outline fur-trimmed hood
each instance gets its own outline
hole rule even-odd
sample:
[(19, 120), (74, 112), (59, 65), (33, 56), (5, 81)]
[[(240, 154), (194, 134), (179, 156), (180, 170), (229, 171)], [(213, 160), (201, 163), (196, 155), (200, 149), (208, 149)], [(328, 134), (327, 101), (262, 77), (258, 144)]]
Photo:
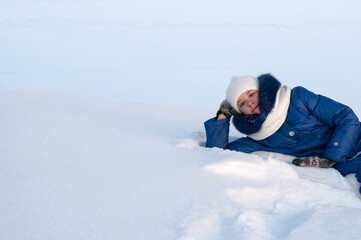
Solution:
[(270, 112), (271, 112), (274, 106), (276, 98), (277, 93), (281, 87), (281, 83), (274, 77), (270, 74), (263, 74), (258, 77), (259, 85), (259, 107), (261, 111), (261, 114), (246, 115), (241, 113), (236, 113), (233, 117), (233, 123), (236, 129), (242, 133), (247, 134), (252, 134), (257, 132), (261, 129), (262, 125)]

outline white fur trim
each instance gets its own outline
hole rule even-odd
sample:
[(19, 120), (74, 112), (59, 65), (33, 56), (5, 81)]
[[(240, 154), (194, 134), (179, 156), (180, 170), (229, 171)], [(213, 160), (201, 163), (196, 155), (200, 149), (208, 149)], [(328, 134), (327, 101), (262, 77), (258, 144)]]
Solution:
[(289, 106), (290, 102), (291, 92), (291, 88), (287, 86), (282, 86), (278, 91), (276, 97), (274, 107), (270, 113), (269, 113), (264, 122), (261, 128), (258, 132), (251, 134), (247, 136), (255, 140), (262, 140), (270, 136), (276, 132), (283, 124), (287, 116)]
[(231, 82), (228, 87), (226, 93), (226, 99), (237, 112), (240, 113), (237, 106), (237, 101), (240, 95), (245, 92), (245, 91), (255, 89), (253, 90), (258, 90), (259, 88), (259, 83), (258, 79), (255, 78), (250, 76), (246, 76), (242, 77), (234, 76), (231, 80)]

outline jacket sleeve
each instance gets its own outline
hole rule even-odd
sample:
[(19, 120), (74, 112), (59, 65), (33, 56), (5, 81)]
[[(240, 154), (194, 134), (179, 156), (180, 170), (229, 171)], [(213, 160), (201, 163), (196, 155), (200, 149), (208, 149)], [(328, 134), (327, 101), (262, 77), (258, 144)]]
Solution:
[(298, 87), (298, 96), (311, 114), (330, 127), (333, 131), (330, 140), (325, 149), (323, 156), (338, 162), (346, 162), (346, 160), (359, 135), (360, 123), (358, 118), (352, 110), (351, 108), (324, 96), (314, 94), (314, 93), (302, 87)]
[(226, 149), (228, 148), (229, 136), (230, 118), (219, 120), (218, 120), (214, 117), (205, 122), (204, 125), (205, 127), (207, 140), (206, 141), (206, 147), (212, 148), (213, 147), (217, 147), (221, 148)]
[(229, 144), (229, 140), (230, 118), (226, 119), (218, 120), (216, 118), (212, 118), (207, 121), (204, 124), (206, 132), (207, 141), (206, 142), (206, 147), (212, 148), (213, 147), (217, 147), (219, 148), (233, 150), (246, 153), (249, 153), (257, 151), (268, 150), (259, 143), (247, 137), (243, 137), (236, 140), (230, 143)]

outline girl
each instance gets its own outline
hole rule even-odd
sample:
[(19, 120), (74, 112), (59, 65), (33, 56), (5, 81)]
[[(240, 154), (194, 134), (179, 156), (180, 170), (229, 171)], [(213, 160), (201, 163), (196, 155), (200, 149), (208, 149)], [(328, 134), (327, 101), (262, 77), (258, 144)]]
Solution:
[[(351, 108), (324, 96), (318, 95), (302, 87), (291, 88), (287, 86), (281, 86), (280, 82), (270, 74), (264, 74), (257, 78), (251, 77), (233, 77), (226, 91), (226, 99), (221, 104), (216, 117), (210, 119), (204, 123), (207, 137), (206, 147), (216, 147), (248, 153), (256, 151), (266, 151), (282, 153), (298, 157), (292, 163), (298, 166), (323, 167), (334, 167), (344, 176), (351, 173), (356, 173), (357, 180), (361, 183), (361, 157), (356, 156), (361, 150), (361, 128), (360, 121)], [(234, 128), (247, 135), (232, 142), (228, 141), (230, 120), (233, 115)]]

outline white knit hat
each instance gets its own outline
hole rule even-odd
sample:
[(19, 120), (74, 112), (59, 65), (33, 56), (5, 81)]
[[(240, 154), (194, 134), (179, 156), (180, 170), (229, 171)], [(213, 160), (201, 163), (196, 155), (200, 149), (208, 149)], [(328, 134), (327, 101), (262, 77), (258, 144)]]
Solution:
[(234, 76), (231, 81), (227, 89), (226, 94), (226, 99), (237, 112), (240, 113), (237, 106), (237, 101), (240, 95), (246, 91), (249, 90), (259, 90), (259, 83), (258, 79), (255, 78), (250, 76), (238, 77), (240, 76)]

